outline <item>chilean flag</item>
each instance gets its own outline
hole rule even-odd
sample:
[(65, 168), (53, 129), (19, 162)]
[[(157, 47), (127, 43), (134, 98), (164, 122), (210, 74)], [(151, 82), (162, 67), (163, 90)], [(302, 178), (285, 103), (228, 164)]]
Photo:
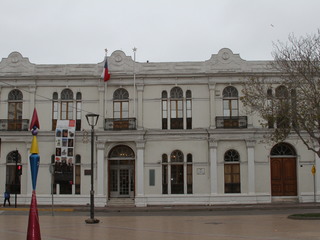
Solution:
[(103, 71), (102, 76), (105, 82), (109, 80), (111, 75), (110, 75), (108, 70), (107, 55), (105, 58), (105, 62)]

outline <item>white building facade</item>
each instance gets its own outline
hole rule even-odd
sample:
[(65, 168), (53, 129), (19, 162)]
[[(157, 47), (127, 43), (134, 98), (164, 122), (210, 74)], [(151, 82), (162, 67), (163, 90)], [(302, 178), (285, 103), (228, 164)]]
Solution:
[[(29, 204), (32, 192), (29, 159), (32, 136), (28, 129), (34, 108), (38, 111), (40, 130), (38, 135), (40, 162), (37, 187), (37, 204), (50, 204), (53, 196), (55, 204), (88, 204), (90, 199), (91, 151), (90, 127), (85, 118), (86, 113), (99, 113), (99, 120), (95, 129), (94, 170), (95, 206), (107, 206), (116, 200), (123, 199), (137, 206), (195, 204), (199, 205), (261, 203), (286, 200), (302, 202), (320, 201), (320, 173), (311, 174), (312, 165), (319, 167), (319, 159), (313, 152), (308, 150), (297, 137), (292, 137), (285, 142), (276, 144), (269, 143), (264, 139), (269, 129), (261, 127), (259, 118), (248, 114), (240, 101), (243, 81), (250, 76), (262, 76), (268, 78), (278, 78), (277, 73), (269, 69), (267, 61), (245, 61), (228, 49), (222, 49), (208, 60), (201, 62), (189, 62), (145, 63), (135, 62), (122, 51), (114, 51), (107, 60), (112, 78), (105, 83), (101, 77), (104, 63), (88, 64), (45, 65), (32, 63), (18, 52), (14, 52), (0, 62), (0, 187), (3, 193), (6, 188), (17, 193), (18, 204)], [(56, 150), (55, 133), (57, 120), (75, 120), (74, 159), (68, 169), (57, 172), (49, 166), (56, 166), (55, 160)], [(23, 166), (22, 176), (16, 174), (16, 164)], [(15, 149), (19, 152), (17, 164), (14, 158)]]

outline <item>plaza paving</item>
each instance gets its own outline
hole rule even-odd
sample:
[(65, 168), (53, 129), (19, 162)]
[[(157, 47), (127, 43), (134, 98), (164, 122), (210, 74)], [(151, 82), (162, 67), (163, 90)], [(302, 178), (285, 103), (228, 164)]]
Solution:
[[(88, 212), (78, 211), (72, 208), (56, 208), (53, 217), (50, 208), (46, 209), (39, 208), (40, 226), (42, 240), (97, 240), (105, 239), (116, 240), (120, 239), (143, 240), (158, 240), (162, 239), (171, 240), (181, 239), (188, 240), (237, 240), (241, 239), (264, 240), (310, 240), (320, 239), (320, 220), (297, 220), (287, 219), (288, 215), (295, 213), (320, 212), (319, 206), (311, 207), (305, 208), (295, 207), (289, 208), (262, 208), (248, 209), (251, 207), (243, 208), (210, 208), (163, 208), (163, 210), (154, 208), (118, 210), (117, 209), (101, 210), (96, 210), (96, 217), (100, 220), (100, 224), (86, 224), (84, 219), (88, 218)], [(23, 208), (18, 209), (0, 208), (0, 239), (11, 240), (15, 240), (26, 239), (28, 220), (28, 210)]]

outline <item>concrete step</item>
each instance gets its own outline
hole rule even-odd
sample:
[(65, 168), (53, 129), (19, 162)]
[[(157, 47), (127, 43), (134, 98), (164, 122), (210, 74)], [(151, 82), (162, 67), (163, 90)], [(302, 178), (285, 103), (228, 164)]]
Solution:
[(300, 202), (298, 201), (298, 197), (292, 196), (294, 197), (289, 196), (289, 197), (282, 196), (280, 197), (272, 197), (272, 203), (296, 203)]
[(107, 206), (111, 207), (115, 206), (114, 207), (122, 206), (127, 207), (133, 207), (135, 206), (135, 202), (134, 199), (130, 198), (112, 198), (108, 200), (107, 205)]

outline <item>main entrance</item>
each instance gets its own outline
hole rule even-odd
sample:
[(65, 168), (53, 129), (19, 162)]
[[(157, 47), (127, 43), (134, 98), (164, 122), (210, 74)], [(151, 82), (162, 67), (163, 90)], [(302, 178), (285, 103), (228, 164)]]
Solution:
[(120, 145), (112, 149), (110, 152), (108, 160), (109, 178), (109, 198), (133, 198), (135, 190), (135, 166), (134, 153), (130, 147), (124, 145)]
[(297, 196), (297, 183), (296, 158), (296, 154), (292, 146), (284, 143), (280, 143), (275, 146), (271, 151), (270, 168), (271, 166), (271, 192), (272, 196)]

